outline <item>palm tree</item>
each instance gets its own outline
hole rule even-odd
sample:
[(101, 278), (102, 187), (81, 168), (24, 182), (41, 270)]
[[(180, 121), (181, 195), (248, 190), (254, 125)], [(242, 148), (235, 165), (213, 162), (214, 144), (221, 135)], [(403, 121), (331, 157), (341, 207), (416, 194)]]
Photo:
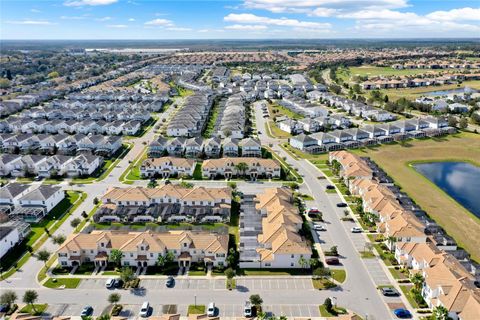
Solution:
[(247, 163), (243, 162), (241, 162), (236, 165), (235, 164), (235, 169), (236, 167), (237, 171), (241, 172), (244, 177), (245, 173), (248, 169), (249, 168)]
[(31, 305), (32, 309), (34, 312), (35, 313), (37, 312), (34, 304), (38, 299), (38, 294), (36, 291), (32, 290), (26, 290), (23, 297), (23, 302), (27, 304)]
[(9, 291), (5, 291), (0, 297), (0, 304), (8, 305), (9, 310), (10, 309), (17, 299), (17, 296), (15, 292), (11, 290), (7, 290)]
[(451, 319), (448, 315), (448, 309), (447, 309), (443, 306), (438, 306), (434, 308), (433, 311), (432, 315), (434, 320), (447, 320)]
[(117, 267), (120, 266), (123, 255), (123, 253), (121, 250), (117, 249), (112, 249), (108, 258), (109, 262), (110, 262), (114, 263)]
[(114, 306), (117, 305), (117, 304), (120, 300), (121, 296), (117, 293), (113, 293), (111, 294), (110, 294), (108, 298), (108, 302), (114, 305)]
[(302, 269), (306, 269), (308, 265), (308, 261), (302, 256), (301, 255), (298, 261), (298, 263)]
[(259, 296), (261, 295), (256, 294), (252, 294), (249, 299), (251, 304), (257, 308), (261, 307), (262, 303), (263, 305), (263, 299)]
[(423, 275), (419, 273), (414, 273), (416, 274), (412, 275), (410, 279), (413, 284), (414, 284), (414, 288), (419, 292), (423, 284), (424, 280)]
[(36, 257), (38, 260), (44, 262), (44, 264), (45, 266), (50, 257), (50, 252), (48, 250), (44, 249), (37, 252)]
[(159, 255), (157, 259), (156, 264), (157, 266), (161, 267), (165, 266), (166, 262), (166, 257), (163, 255)]

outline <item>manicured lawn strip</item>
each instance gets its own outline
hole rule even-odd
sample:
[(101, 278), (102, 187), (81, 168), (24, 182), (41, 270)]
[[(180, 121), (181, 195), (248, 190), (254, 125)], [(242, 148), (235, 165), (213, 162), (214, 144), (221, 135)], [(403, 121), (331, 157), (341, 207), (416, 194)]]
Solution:
[(321, 305), (319, 306), (320, 316), (325, 317), (335, 317), (340, 314), (347, 314), (346, 309), (339, 307), (333, 307), (334, 313), (331, 313), (326, 310), (324, 305)]
[(197, 314), (204, 314), (206, 309), (205, 305), (189, 305), (188, 308), (188, 315)]
[(331, 269), (331, 274), (333, 279), (338, 282), (341, 283), (343, 283), (346, 279), (346, 271), (343, 269)]
[(98, 209), (98, 207), (101, 205), (99, 204), (97, 205), (95, 205), (93, 209), (89, 212), (87, 218), (82, 220), (80, 224), (75, 228), (74, 233), (79, 233), (83, 228), (87, 222), (93, 215)]
[[(394, 76), (407, 75), (430, 74), (434, 75), (442, 72), (446, 71), (441, 69), (434, 70), (436, 69), (394, 69), (391, 67), (381, 67), (365, 65), (366, 66), (354, 67), (349, 67), (349, 74), (353, 76), (357, 75), (364, 76), (369, 76), (369, 77), (382, 75), (385, 76)], [(454, 69), (448, 69), (453, 71)]]
[(271, 149), (268, 147), (264, 147), (270, 152), (271, 152), (273, 158), (279, 162), (285, 171), (289, 170), (289, 174), (290, 173), (296, 178), (298, 183), (303, 183), (303, 178), (299, 175), (297, 171), (295, 170), (279, 156)]
[(147, 147), (145, 147), (142, 151), (140, 157), (130, 164), (127, 168), (122, 174), (119, 178), (119, 182), (127, 183), (131, 181), (139, 180), (141, 179), (140, 168), (141, 165), (144, 160), (147, 159)]
[(366, 259), (371, 259), (375, 258), (375, 254), (374, 256), (373, 252), (367, 251), (360, 251), (361, 258)]
[(218, 102), (216, 98), (210, 112), (210, 115), (204, 131), (201, 136), (205, 138), (210, 138), (213, 132), (215, 124), (219, 114), (219, 100)]
[(320, 279), (312, 279), (312, 284), (314, 288), (314, 289), (321, 290), (327, 290), (336, 287), (337, 285), (328, 279), (324, 278)]
[(419, 307), (418, 303), (414, 300), (410, 293), (410, 289), (414, 286), (399, 285), (401, 286), (399, 286), (403, 294), (407, 299), (413, 308), (419, 308)]
[(274, 276), (283, 275), (308, 275), (309, 273), (303, 270), (299, 269), (285, 269), (280, 268), (276, 269), (239, 269), (237, 273), (238, 275), (253, 276), (261, 276), (270, 275)]
[(480, 220), (408, 164), (413, 162), (424, 161), (430, 162), (439, 161), (466, 161), (480, 166), (480, 135), (469, 133), (459, 133), (459, 134), (433, 139), (411, 140), (404, 145), (399, 144), (384, 146), (375, 150), (358, 150), (352, 151), (362, 156), (368, 156), (389, 174), (400, 187), (406, 193), (441, 226), (457, 241), (458, 245), (470, 253), (474, 260), (480, 261), (480, 237), (476, 236), (480, 233)]
[(35, 304), (31, 305), (29, 304), (25, 306), (20, 310), (20, 313), (26, 313), (34, 315), (41, 315), (47, 309), (48, 305), (49, 304)]
[(103, 274), (101, 275), (108, 275), (115, 276), (121, 274), (117, 271), (105, 271), (101, 273)]
[(455, 89), (469, 87), (475, 89), (480, 89), (480, 80), (473, 80), (471, 81), (464, 81), (461, 85), (453, 84), (444, 85), (438, 86), (434, 86), (414, 88), (394, 89), (383, 89), (379, 91), (383, 94), (387, 94), (390, 100), (397, 100), (400, 98), (404, 97), (408, 99), (414, 99), (418, 97), (423, 94), (431, 92)]
[(49, 278), (43, 285), (48, 288), (58, 288), (62, 287), (68, 289), (70, 289), (77, 288), (81, 280), (82, 279), (76, 278), (57, 278), (54, 282), (54, 278)]
[(86, 193), (75, 191), (67, 191), (66, 197), (55, 207), (51, 211), (41, 222), (31, 224), (31, 232), (24, 241), (13, 250), (6, 254), (2, 259), (2, 266), (6, 272), (2, 274), (4, 280), (13, 274), (27, 262), (31, 255), (32, 254), (26, 250), (30, 247), (34, 251), (41, 247), (48, 238), (45, 232), (46, 227), (52, 235), (76, 209), (86, 197)]
[[(269, 114), (273, 117), (286, 116), (292, 119), (300, 119), (305, 118), (300, 114), (292, 111), (288, 109), (283, 106), (276, 104), (268, 104), (268, 106)], [(278, 110), (278, 112), (274, 112), (274, 110)]]
[(292, 137), (293, 136), (289, 133), (280, 129), (276, 124), (274, 121), (268, 121), (268, 125), (270, 129), (270, 132), (274, 138), (278, 138), (283, 139)]
[(193, 180), (203, 180), (202, 171), (202, 164), (201, 162), (197, 162), (194, 170), (193, 177), (192, 175)]
[(398, 270), (394, 268), (388, 268), (388, 269), (394, 278), (395, 279), (401, 280), (408, 279), (408, 277), (404, 274)]

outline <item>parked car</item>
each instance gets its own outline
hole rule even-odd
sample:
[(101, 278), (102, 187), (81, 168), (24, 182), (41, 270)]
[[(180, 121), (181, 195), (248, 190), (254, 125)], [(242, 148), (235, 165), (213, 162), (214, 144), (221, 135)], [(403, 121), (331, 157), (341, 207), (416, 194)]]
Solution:
[(139, 315), (141, 317), (148, 317), (149, 312), (150, 308), (149, 302), (147, 301), (146, 301), (142, 304)]
[(313, 230), (320, 231), (326, 231), (326, 229), (324, 225), (318, 224), (314, 224), (313, 228), (315, 229)]
[(364, 230), (362, 228), (358, 227), (352, 227), (351, 230), (352, 233), (360, 233)]
[(335, 186), (331, 185), (327, 185), (326, 188), (326, 189), (331, 190), (335, 189)]
[(317, 210), (319, 209), (315, 207), (311, 207), (308, 211), (308, 214), (314, 213), (318, 213), (321, 211)]
[(389, 287), (383, 287), (385, 288), (381, 288), (381, 291), (384, 296), (397, 296), (399, 295), (398, 291), (393, 288)]
[(252, 317), (253, 315), (252, 307), (250, 301), (246, 301), (245, 303), (244, 310), (244, 317)]
[(113, 278), (109, 278), (106, 282), (105, 284), (106, 288), (110, 289), (114, 288), (115, 283), (115, 279)]
[(166, 281), (166, 287), (170, 288), (174, 286), (175, 281), (173, 277), (171, 276), (169, 276)]
[(0, 312), (7, 312), (9, 308), (8, 304), (1, 304), (0, 307)]
[(114, 287), (117, 288), (121, 288), (123, 287), (123, 283), (124, 283), (122, 279), (118, 278), (116, 278), (114, 283)]
[(332, 258), (326, 258), (325, 260), (326, 264), (331, 265), (339, 265), (340, 263), (339, 259), (334, 257), (330, 257)]
[(401, 308), (397, 309), (396, 308), (393, 312), (397, 318), (405, 319), (406, 318), (411, 318), (412, 316), (410, 312), (407, 309)]
[(214, 302), (210, 302), (208, 305), (207, 312), (207, 316), (215, 316), (216, 312), (215, 302), (214, 304)]
[(339, 207), (347, 207), (347, 204), (345, 203), (337, 203), (336, 206)]
[(90, 316), (93, 314), (93, 307), (91, 306), (85, 306), (82, 310), (81, 314), (80, 315), (81, 317), (85, 317)]

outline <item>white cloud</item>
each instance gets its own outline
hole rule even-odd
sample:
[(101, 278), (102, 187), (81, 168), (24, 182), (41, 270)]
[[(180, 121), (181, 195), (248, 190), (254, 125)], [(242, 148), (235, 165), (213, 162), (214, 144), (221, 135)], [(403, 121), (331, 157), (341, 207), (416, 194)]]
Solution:
[(129, 18), (128, 21), (130, 22), (132, 22), (137, 21), (133, 18)]
[(97, 21), (102, 21), (100, 22), (108, 21), (112, 20), (112, 18), (108, 16), (104, 17), (95, 19)]
[(181, 27), (170, 27), (166, 28), (167, 30), (174, 31), (189, 31), (193, 30), (191, 28)]
[(111, 24), (106, 26), (109, 28), (126, 28), (129, 26), (122, 24)]
[(407, 0), (328, 0), (244, 0), (244, 6), (248, 8), (262, 9), (277, 13), (285, 12), (298, 13), (311, 13), (318, 8), (327, 8), (345, 11), (351, 11), (371, 9), (392, 9), (408, 7)]
[(319, 17), (330, 17), (336, 14), (339, 11), (336, 9), (328, 8), (324, 8), (320, 7), (315, 9), (311, 12), (310, 11), (309, 15)]
[(33, 8), (29, 10), (31, 11), (29, 12), (36, 13), (41, 13), (41, 11), (37, 9)]
[(233, 25), (230, 25), (225, 27), (225, 29), (232, 30), (236, 30), (253, 31), (266, 30), (267, 28), (267, 26), (263, 25), (244, 25), (237, 24)]
[(118, 2), (118, 0), (69, 0), (65, 2), (64, 3), (65, 6), (77, 7), (82, 6), (94, 6), (109, 5)]
[(5, 22), (9, 24), (26, 25), (53, 25), (54, 23), (44, 20), (10, 20)]
[(480, 8), (476, 8), (464, 7), (466, 8), (453, 9), (449, 11), (436, 11), (426, 15), (426, 17), (434, 20), (451, 21), (469, 21), (467, 20), (476, 21), (480, 21)]
[(324, 23), (304, 21), (293, 19), (284, 18), (284, 17), (277, 19), (267, 17), (257, 16), (253, 14), (244, 13), (242, 14), (230, 14), (224, 17), (224, 21), (243, 24), (254, 24), (271, 25), (287, 27), (296, 27), (311, 28), (322, 29), (329, 28), (332, 26), (328, 23)]
[(155, 26), (170, 27), (174, 27), (174, 25), (172, 21), (165, 19), (156, 19), (149, 21), (145, 22), (145, 25), (150, 26)]

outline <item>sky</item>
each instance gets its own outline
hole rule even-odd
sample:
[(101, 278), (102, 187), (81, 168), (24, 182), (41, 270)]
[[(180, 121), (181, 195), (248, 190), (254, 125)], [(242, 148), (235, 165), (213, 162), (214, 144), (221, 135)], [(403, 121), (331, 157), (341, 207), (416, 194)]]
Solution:
[(480, 0), (468, 1), (452, 0), (234, 0), (87, 0), (0, 0), (0, 39), (221, 39), (289, 39), (373, 38), (480, 38)]

